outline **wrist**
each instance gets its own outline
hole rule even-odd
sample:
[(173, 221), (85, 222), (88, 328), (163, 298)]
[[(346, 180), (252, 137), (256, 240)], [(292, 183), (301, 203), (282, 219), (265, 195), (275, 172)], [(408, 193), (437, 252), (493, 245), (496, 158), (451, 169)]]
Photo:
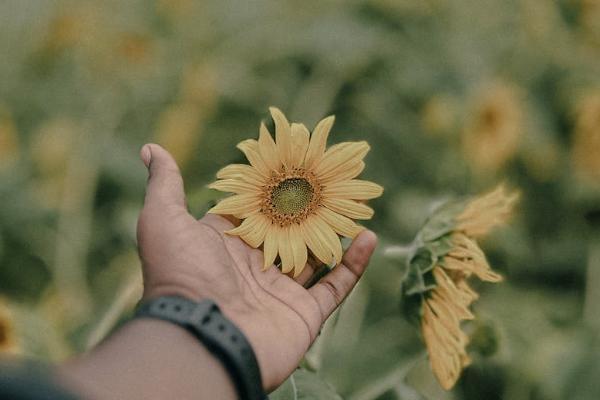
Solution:
[(106, 399), (220, 398), (237, 399), (234, 384), (222, 363), (212, 354), (192, 335), (184, 329), (164, 321), (152, 319), (137, 319), (129, 322), (92, 352), (65, 365), (61, 371), (61, 376), (66, 385), (91, 398)]
[(167, 321), (188, 331), (222, 362), (231, 376), (235, 385), (240, 398), (252, 400), (263, 400), (265, 396), (262, 386), (261, 373), (252, 347), (245, 336), (238, 327), (223, 315), (218, 306), (214, 301), (207, 299), (197, 302), (178, 296), (163, 296), (156, 299), (142, 303), (138, 307), (135, 318), (149, 318)]

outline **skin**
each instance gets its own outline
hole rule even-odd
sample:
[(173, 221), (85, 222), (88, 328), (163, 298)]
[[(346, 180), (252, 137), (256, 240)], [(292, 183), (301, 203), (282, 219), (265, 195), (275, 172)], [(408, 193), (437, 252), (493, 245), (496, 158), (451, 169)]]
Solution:
[[(275, 389), (292, 373), (318, 334), (324, 322), (351, 291), (364, 271), (376, 244), (376, 234), (367, 230), (358, 235), (345, 253), (342, 262), (330, 273), (309, 289), (302, 287), (314, 271), (309, 267), (295, 280), (282, 273), (274, 266), (262, 271), (262, 251), (249, 247), (241, 239), (224, 234), (234, 225), (223, 217), (209, 214), (198, 221), (187, 211), (182, 177), (175, 161), (166, 150), (154, 143), (142, 147), (141, 157), (149, 172), (146, 198), (138, 223), (138, 243), (144, 278), (144, 299), (168, 295), (179, 295), (196, 300), (210, 298), (219, 305), (223, 313), (241, 329), (253, 347), (261, 369), (263, 385), (268, 392)], [(168, 392), (185, 381), (188, 386), (178, 398), (223, 398), (236, 398), (227, 373), (213, 357), (185, 331), (168, 323), (148, 319), (132, 321), (92, 352), (65, 365), (61, 375), (66, 384), (93, 398), (161, 398), (161, 390)], [(146, 385), (150, 374), (162, 374), (160, 384), (140, 397), (139, 393), (130, 389), (132, 382), (140, 381)], [(167, 367), (179, 373), (168, 379), (163, 376)]]

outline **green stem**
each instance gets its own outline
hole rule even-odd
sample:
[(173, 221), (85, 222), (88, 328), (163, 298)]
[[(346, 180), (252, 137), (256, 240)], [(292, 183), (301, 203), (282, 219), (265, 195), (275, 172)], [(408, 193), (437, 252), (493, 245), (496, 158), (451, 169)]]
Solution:
[(415, 364), (423, 358), (424, 354), (419, 354), (419, 355), (406, 363), (398, 366), (382, 377), (370, 383), (366, 386), (349, 396), (347, 400), (372, 400), (377, 398), (389, 390), (397, 388), (411, 370)]
[(137, 270), (118, 291), (115, 299), (99, 321), (92, 330), (88, 336), (85, 347), (88, 350), (94, 347), (104, 339), (116, 325), (125, 312), (132, 309), (141, 297), (142, 293), (142, 276)]
[(600, 304), (600, 234), (591, 235), (591, 237), (589, 242), (588, 255), (586, 285), (586, 290), (583, 315), (585, 322), (598, 333), (600, 332), (600, 314), (597, 309), (597, 305)]

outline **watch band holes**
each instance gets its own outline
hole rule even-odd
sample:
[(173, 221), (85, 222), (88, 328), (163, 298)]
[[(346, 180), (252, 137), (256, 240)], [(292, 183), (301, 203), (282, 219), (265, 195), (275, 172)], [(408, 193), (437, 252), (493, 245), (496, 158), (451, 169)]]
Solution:
[(175, 305), (174, 309), (176, 312), (180, 312), (182, 309), (180, 305)]
[(166, 305), (166, 303), (162, 302), (164, 303), (160, 303), (159, 305), (159, 309), (165, 309)]
[(232, 335), (231, 337), (231, 341), (234, 343), (236, 343), (238, 341), (238, 337), (236, 335)]
[(208, 315), (204, 317), (201, 322), (204, 326), (205, 325), (209, 323), (211, 319), (210, 315)]
[(225, 330), (225, 326), (223, 324), (219, 324), (218, 328), (220, 332), (226, 331)]

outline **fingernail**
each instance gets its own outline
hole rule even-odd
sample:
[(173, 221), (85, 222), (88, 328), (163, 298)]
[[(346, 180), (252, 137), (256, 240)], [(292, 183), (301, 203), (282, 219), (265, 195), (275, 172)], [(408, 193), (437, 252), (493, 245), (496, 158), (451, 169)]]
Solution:
[(151, 154), (150, 146), (148, 145), (144, 145), (140, 153), (142, 161), (148, 169), (150, 167), (151, 159), (152, 155)]

